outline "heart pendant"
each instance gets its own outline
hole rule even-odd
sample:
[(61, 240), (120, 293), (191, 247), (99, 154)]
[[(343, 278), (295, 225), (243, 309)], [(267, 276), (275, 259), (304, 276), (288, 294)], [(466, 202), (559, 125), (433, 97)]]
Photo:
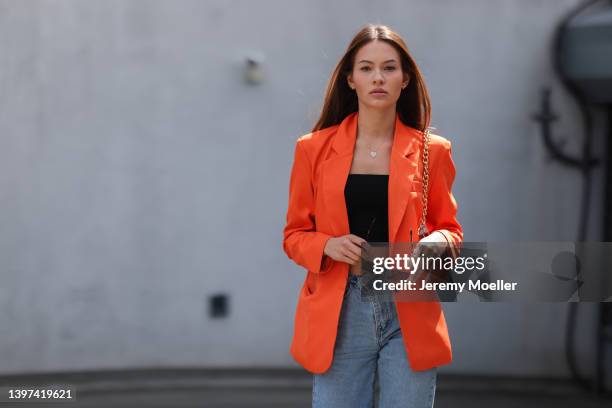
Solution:
[(372, 158), (375, 158), (377, 154), (377, 152), (375, 151), (370, 151), (370, 153), (369, 153)]

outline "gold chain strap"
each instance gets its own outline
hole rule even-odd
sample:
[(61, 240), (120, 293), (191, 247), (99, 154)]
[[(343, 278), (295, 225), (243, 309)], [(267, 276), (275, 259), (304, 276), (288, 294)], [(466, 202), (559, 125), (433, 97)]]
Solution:
[(424, 138), (423, 147), (423, 183), (422, 206), (423, 210), (419, 227), (418, 232), (420, 240), (428, 234), (426, 224), (428, 196), (429, 168), (429, 152), (428, 143), (429, 145), (430, 130), (434, 128), (427, 127), (423, 134)]

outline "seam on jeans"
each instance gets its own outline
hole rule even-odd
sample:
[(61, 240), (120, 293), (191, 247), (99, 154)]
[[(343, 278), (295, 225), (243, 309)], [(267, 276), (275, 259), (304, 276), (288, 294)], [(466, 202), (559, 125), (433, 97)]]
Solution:
[(435, 367), (431, 370), (433, 371), (433, 375), (431, 384), (430, 389), (430, 394), (429, 403), (428, 405), (432, 408), (433, 408), (434, 404), (434, 397), (437, 375), (436, 369)]
[(313, 375), (312, 382), (312, 393), (311, 397), (312, 401), (312, 406), (315, 407), (316, 405), (317, 400), (316, 397), (316, 387), (315, 385), (316, 375)]
[(381, 333), (380, 326), (378, 318), (379, 318), (378, 303), (376, 298), (374, 298), (372, 302), (371, 301), (372, 307), (374, 326), (374, 336), (375, 342), (377, 345), (380, 350), (381, 345), (380, 336), (381, 338)]
[(383, 318), (383, 320), (381, 326), (381, 333), (382, 335), (389, 326), (390, 326), (391, 320), (391, 316), (389, 307), (385, 300), (383, 300), (385, 299), (381, 300), (381, 308), (384, 312), (383, 314), (382, 312)]

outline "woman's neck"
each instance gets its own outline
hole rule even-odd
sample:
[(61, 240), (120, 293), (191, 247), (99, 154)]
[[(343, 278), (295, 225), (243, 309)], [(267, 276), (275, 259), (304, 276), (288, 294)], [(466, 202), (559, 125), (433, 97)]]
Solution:
[(387, 139), (391, 140), (393, 138), (394, 132), (396, 114), (395, 109), (389, 110), (360, 109), (358, 114), (357, 133), (358, 131), (357, 137), (362, 140), (373, 141), (378, 141)]

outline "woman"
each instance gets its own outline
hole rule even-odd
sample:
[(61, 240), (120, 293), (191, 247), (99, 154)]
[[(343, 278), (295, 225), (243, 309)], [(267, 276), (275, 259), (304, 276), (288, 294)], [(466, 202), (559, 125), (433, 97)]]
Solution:
[(312, 132), (299, 138), (296, 144), (289, 188), (289, 200), (282, 248), (289, 257), (308, 271), (297, 304), (291, 353), (295, 360), (313, 374), (313, 407), (373, 407), (375, 379), (379, 386), (379, 407), (428, 407), (433, 405), (438, 366), (452, 362), (451, 347), (444, 315), (439, 302), (387, 302), (377, 294), (369, 303), (361, 300), (360, 260), (364, 242), (409, 243), (416, 237), (420, 216), (423, 212), (423, 156), (427, 157), (428, 187), (426, 226), (430, 233), (418, 241), (419, 247), (433, 248), (438, 255), (449, 249), (455, 254), (463, 238), (462, 228), (456, 219), (457, 204), (451, 192), (455, 174), (450, 141), (439, 136), (430, 135), (428, 144), (424, 142), (430, 116), (429, 97), (421, 74), (402, 39), (386, 25), (368, 25), (358, 32), (335, 69), (328, 85), (321, 115)]

